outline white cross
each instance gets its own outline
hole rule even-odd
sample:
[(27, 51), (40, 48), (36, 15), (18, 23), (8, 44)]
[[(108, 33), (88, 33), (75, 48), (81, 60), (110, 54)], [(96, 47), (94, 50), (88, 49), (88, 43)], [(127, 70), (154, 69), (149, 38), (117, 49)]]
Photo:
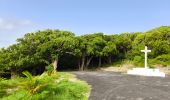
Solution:
[(147, 53), (150, 52), (151, 52), (151, 50), (147, 50), (147, 46), (145, 46), (145, 50), (142, 50), (140, 51), (145, 53), (145, 68), (147, 68)]

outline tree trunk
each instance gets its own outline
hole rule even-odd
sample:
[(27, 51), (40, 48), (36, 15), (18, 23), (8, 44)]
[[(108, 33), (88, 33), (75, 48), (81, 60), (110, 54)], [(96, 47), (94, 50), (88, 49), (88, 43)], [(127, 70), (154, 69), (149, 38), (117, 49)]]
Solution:
[(16, 69), (11, 69), (11, 78), (16, 78), (17, 77), (17, 73)]
[(113, 63), (112, 62), (112, 57), (110, 56), (109, 55), (108, 60), (109, 64)]
[(53, 68), (55, 74), (58, 66), (58, 59), (55, 59), (53, 63)]
[(101, 57), (99, 57), (99, 62), (98, 66), (101, 67)]
[(90, 57), (88, 60), (87, 58), (86, 67), (88, 67), (93, 57)]
[(84, 70), (85, 60), (85, 56), (82, 56), (82, 58), (81, 69), (79, 70), (83, 71)]
[(78, 60), (78, 69), (81, 70), (81, 60)]

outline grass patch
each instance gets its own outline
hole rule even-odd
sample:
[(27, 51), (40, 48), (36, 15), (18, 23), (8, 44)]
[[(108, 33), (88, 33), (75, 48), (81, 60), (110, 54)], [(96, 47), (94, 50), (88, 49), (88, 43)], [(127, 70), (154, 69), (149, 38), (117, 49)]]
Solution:
[(20, 77), (13, 79), (8, 80), (4, 79), (0, 79), (0, 94), (1, 100), (88, 100), (89, 93), (90, 89), (90, 87), (87, 83), (75, 79), (74, 75), (68, 73), (60, 72), (56, 73), (58, 74), (49, 75), (46, 73), (41, 74), (43, 75), (33, 77), (32, 75), (27, 72), (23, 73), (28, 77), (26, 78), (22, 78)]

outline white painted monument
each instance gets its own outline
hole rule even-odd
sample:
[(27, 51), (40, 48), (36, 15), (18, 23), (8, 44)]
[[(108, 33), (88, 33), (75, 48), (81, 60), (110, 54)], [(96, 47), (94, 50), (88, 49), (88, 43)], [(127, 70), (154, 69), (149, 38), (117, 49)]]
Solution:
[(145, 53), (145, 63), (144, 61), (145, 65), (145, 68), (133, 68), (133, 69), (128, 71), (127, 74), (136, 75), (149, 76), (165, 77), (165, 73), (164, 72), (160, 72), (159, 69), (151, 69), (147, 67), (147, 53), (150, 52), (151, 52), (151, 50), (147, 50), (147, 46), (145, 46), (145, 50), (142, 50), (140, 51)]

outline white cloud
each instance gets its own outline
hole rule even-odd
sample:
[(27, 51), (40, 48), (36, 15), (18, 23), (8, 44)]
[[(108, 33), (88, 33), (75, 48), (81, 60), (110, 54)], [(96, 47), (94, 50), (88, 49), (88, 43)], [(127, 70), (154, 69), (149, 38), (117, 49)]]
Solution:
[(8, 19), (0, 18), (0, 31), (6, 31), (17, 30), (21, 28), (27, 27), (33, 25), (33, 22), (29, 20), (24, 20), (12, 19)]

